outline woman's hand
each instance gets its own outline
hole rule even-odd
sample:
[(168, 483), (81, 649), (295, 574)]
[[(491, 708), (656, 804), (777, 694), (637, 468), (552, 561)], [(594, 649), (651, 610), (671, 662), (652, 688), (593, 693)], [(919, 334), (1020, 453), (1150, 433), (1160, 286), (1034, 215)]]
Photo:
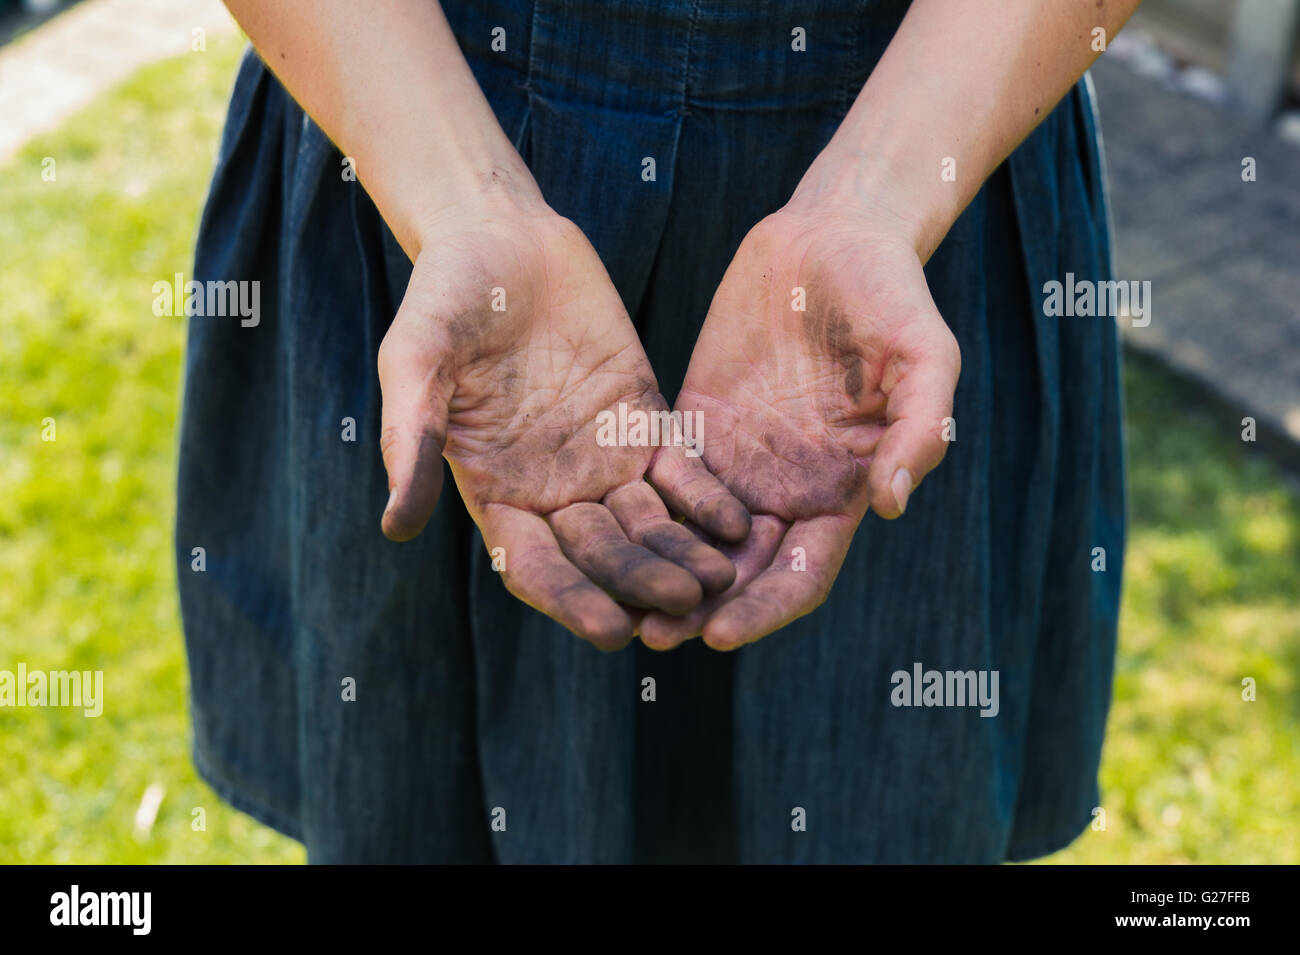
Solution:
[[(796, 201), (759, 223), (742, 243), (715, 296), (692, 357), (676, 409), (702, 413), (711, 437), (704, 445), (704, 461), (753, 514), (753, 531), (741, 546), (728, 549), (738, 568), (733, 587), (681, 618), (652, 613), (641, 625), (642, 640), (664, 650), (698, 633), (715, 649), (729, 649), (758, 639), (818, 607), (827, 597), (858, 525), (869, 507), (885, 519), (901, 516), (914, 489), (945, 454), (944, 419), (950, 415), (961, 361), (957, 344), (930, 297), (918, 253), (907, 237), (878, 217), (820, 201)], [(663, 450), (650, 469), (656, 484), (682, 462), (679, 452)]]
[[(1096, 39), (1115, 36), (1140, 0), (1047, 5), (1028, 0), (999, 0), (993, 17), (986, 5), (916, 0), (840, 126), (801, 182), (790, 204), (755, 227), (742, 245), (717, 292), (694, 353), (677, 407), (703, 411), (712, 437), (705, 445), (705, 461), (755, 515), (752, 534), (734, 553), (738, 577), (730, 589), (679, 620), (652, 613), (641, 625), (645, 643), (665, 649), (701, 631), (707, 644), (722, 649), (758, 639), (817, 607), (827, 596), (855, 531), (869, 506), (885, 519), (899, 516), (916, 484), (944, 456), (943, 419), (950, 414), (960, 364), (958, 347), (929, 296), (922, 267), (989, 175), (1059, 102), (1099, 53)], [(656, 482), (680, 464), (680, 455), (663, 450), (651, 469)], [(796, 288), (804, 290), (806, 311), (794, 311)]]
[[(441, 489), (444, 453), (459, 490), (511, 592), (604, 650), (622, 646), (632, 639), (638, 615), (618, 603), (680, 615), (732, 582), (735, 570), (729, 560), (672, 520), (658, 494), (642, 479), (656, 448), (603, 446), (596, 439), (600, 412), (668, 410), (633, 326), (602, 264), (580, 229), (540, 203), (498, 198), (443, 212), (424, 234), (404, 301), (379, 350), (379, 371), (383, 396), (382, 451), (392, 493), (381, 524), (388, 537), (404, 541), (417, 535), (431, 515)], [(744, 509), (695, 457), (658, 485), (671, 506), (720, 539), (742, 540), (750, 526)]]
[[(480, 88), (438, 3), (403, 3), (362, 8), (346, 0), (285, 0), (274, 4), (227, 0), (264, 60), (345, 155), (353, 157), (358, 177), (415, 267), (403, 303), (380, 348), (379, 369), (383, 394), (382, 450), (392, 492), (382, 526), (393, 539), (410, 539), (428, 522), (441, 488), (444, 450), (464, 499), (511, 591), (603, 649), (628, 643), (641, 615), (614, 602), (680, 614), (697, 605), (704, 591), (725, 588), (735, 576), (732, 563), (669, 519), (664, 505), (643, 479), (653, 447), (601, 447), (596, 441), (598, 411), (662, 409), (664, 403), (628, 316), (594, 251), (574, 225), (551, 212)], [(744, 537), (750, 522), (743, 509), (695, 458), (660, 488), (672, 504), (724, 540)]]

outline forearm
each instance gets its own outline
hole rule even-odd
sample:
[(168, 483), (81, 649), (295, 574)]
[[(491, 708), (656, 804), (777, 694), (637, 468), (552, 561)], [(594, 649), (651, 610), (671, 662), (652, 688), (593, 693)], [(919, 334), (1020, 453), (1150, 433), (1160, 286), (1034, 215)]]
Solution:
[(1019, 145), (1082, 75), (1097, 56), (1093, 29), (1101, 28), (1107, 41), (1122, 27), (1141, 0), (1108, 0), (1046, 3), (1041, 0), (916, 0), (842, 125), (795, 192), (798, 199), (829, 200), (842, 207), (860, 207), (901, 229), (925, 262), (994, 169)]
[(296, 100), (344, 153), (354, 159), (357, 175), (405, 251), (414, 260), (423, 242), (426, 226), (450, 207), (469, 198), (494, 193), (540, 202), (537, 187), (521, 158), (501, 129), (460, 50), (438, 3), (432, 0), (359, 3), (352, 0), (227, 0), (227, 5), (265, 61)]

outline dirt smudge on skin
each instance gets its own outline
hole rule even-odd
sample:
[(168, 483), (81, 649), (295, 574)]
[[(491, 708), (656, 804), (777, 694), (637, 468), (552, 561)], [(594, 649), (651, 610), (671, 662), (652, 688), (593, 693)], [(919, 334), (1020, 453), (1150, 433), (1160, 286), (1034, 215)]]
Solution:
[(865, 472), (850, 452), (828, 436), (813, 437), (799, 431), (766, 429), (737, 454), (736, 466), (730, 469), (727, 481), (738, 498), (752, 511), (770, 513), (788, 520), (845, 512), (860, 493), (865, 481)]
[(513, 361), (505, 363), (501, 376), (501, 390), (504, 395), (511, 396), (517, 393), (521, 384), (521, 375), (517, 362)]
[(807, 310), (803, 313), (802, 330), (805, 342), (814, 350), (834, 358), (853, 348), (853, 326), (849, 313), (842, 307), (834, 303), (834, 292), (820, 282), (807, 286), (806, 291), (806, 302)]
[(864, 385), (861, 360), (856, 356), (851, 354), (841, 355), (840, 362), (841, 366), (845, 371), (844, 386), (845, 392), (855, 403), (860, 399)]
[(459, 313), (448, 319), (445, 326), (448, 342), (453, 353), (471, 359), (478, 356), (482, 346), (484, 335), (484, 322), (490, 319), (482, 312), (472, 311)]

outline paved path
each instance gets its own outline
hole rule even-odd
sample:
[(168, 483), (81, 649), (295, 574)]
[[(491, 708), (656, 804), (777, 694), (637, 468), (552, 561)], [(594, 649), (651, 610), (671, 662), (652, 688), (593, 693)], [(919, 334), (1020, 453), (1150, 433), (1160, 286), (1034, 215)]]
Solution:
[(235, 31), (235, 24), (219, 0), (86, 0), (0, 49), (0, 163), (35, 135), (54, 128), (71, 113), (90, 102), (100, 92), (145, 64), (190, 50), (195, 28), (205, 29), (208, 36)]
[[(1217, 404), (1257, 419), (1261, 438), (1292, 463), (1300, 462), (1300, 148), (1247, 121), (1134, 74), (1126, 65), (1102, 59), (1093, 69), (1108, 160), (1116, 238), (1118, 278), (1152, 280), (1152, 321), (1146, 328), (1123, 327), (1127, 345), (1149, 354), (1207, 388)], [(1242, 160), (1255, 159), (1256, 182), (1242, 181)]]

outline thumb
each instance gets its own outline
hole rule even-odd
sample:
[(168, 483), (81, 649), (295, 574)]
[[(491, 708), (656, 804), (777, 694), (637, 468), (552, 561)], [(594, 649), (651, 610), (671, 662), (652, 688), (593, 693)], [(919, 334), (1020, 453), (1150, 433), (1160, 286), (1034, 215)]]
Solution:
[(382, 400), (381, 451), (391, 493), (380, 524), (386, 537), (396, 541), (407, 541), (418, 535), (432, 515), (443, 485), (442, 451), (446, 440), (448, 405), (454, 388), (449, 354), (433, 340), (427, 330), (418, 330), (398, 316), (380, 345), (378, 363)]
[(874, 452), (867, 474), (868, 491), (871, 509), (885, 519), (896, 518), (904, 512), (911, 493), (921, 481), (944, 457), (949, 442), (945, 425), (952, 412), (954, 394), (960, 371), (960, 351), (954, 338), (936, 312), (932, 322), (916, 325), (917, 333), (911, 343), (901, 343), (902, 349), (890, 359), (881, 387), (887, 397), (886, 412), (887, 427)]

